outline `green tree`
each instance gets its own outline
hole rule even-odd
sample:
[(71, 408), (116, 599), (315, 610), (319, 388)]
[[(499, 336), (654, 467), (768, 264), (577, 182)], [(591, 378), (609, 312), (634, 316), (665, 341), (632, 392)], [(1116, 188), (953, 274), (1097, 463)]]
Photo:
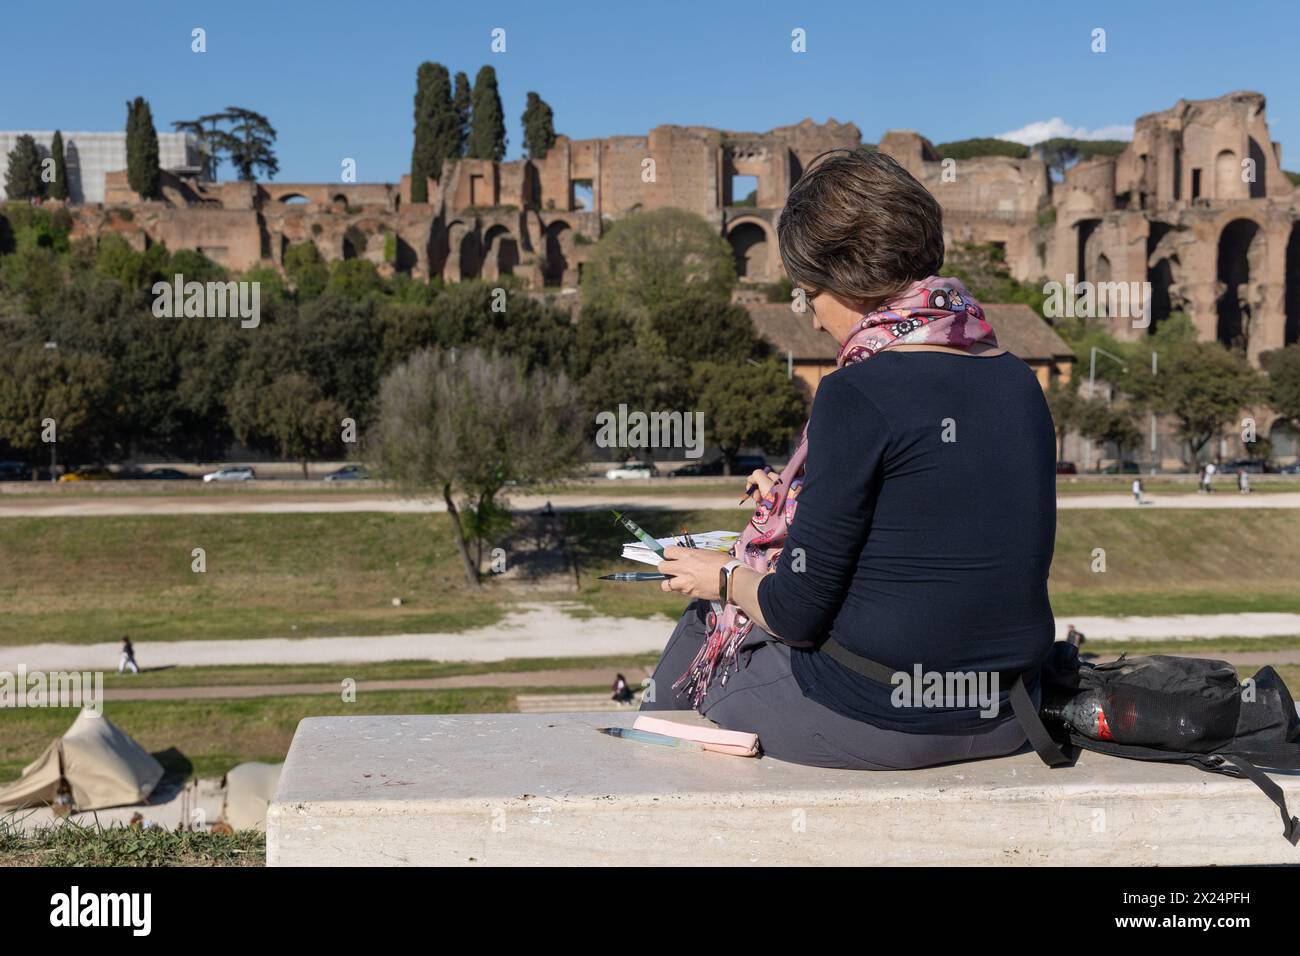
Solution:
[(302, 372), (288, 372), (277, 377), (266, 387), (247, 382), (232, 399), (232, 416), (236, 437), (250, 447), (269, 446), (284, 459), (300, 462), (304, 479), (308, 477), (308, 463), (335, 452), (340, 444), (344, 411), (338, 402), (324, 398), (317, 383)]
[(1063, 460), (1065, 439), (1069, 429), (1078, 429), (1081, 425), (1087, 400), (1078, 394), (1077, 380), (1072, 379), (1067, 383), (1062, 383), (1059, 378), (1053, 378), (1046, 392), (1046, 397), (1056, 432), (1057, 450), (1057, 461)]
[(445, 160), (459, 157), (461, 137), (458, 118), (452, 102), (451, 82), (446, 66), (426, 61), (417, 69), (417, 86), (414, 115), (415, 121), (411, 173), (413, 202), (424, 203), (428, 201), (427, 179), (440, 180)]
[(265, 115), (244, 108), (228, 106), (223, 114), (218, 115), (229, 124), (229, 129), (216, 131), (216, 150), (224, 155), (234, 167), (240, 180), (254, 182), (258, 170), (263, 171), (268, 179), (273, 179), (278, 172), (278, 161), (274, 152), (274, 144), (278, 134)]
[(1047, 163), (1050, 170), (1058, 176), (1063, 176), (1066, 170), (1077, 161), (1090, 159), (1096, 156), (1116, 156), (1129, 146), (1128, 141), (1116, 140), (1086, 140), (1059, 137), (1040, 142), (1033, 147), (1033, 152)]
[(556, 142), (553, 111), (549, 105), (535, 92), (530, 91), (527, 95), (526, 107), (522, 116), (522, 122), (524, 133), (524, 143), (528, 156), (533, 159), (543, 159)]
[(472, 111), (472, 88), (467, 74), (461, 70), (455, 74), (454, 83), (453, 106), (456, 119), (457, 133), (455, 157), (464, 157), (469, 135)]
[(45, 195), (46, 185), (41, 176), (41, 151), (33, 136), (24, 134), (18, 137), (13, 148), (8, 155), (8, 165), (5, 177), (6, 196), (11, 200), (24, 200), (41, 198)]
[(288, 246), (284, 251), (283, 264), (287, 275), (293, 284), (298, 296), (303, 299), (311, 299), (321, 294), (327, 286), (331, 274), (314, 242), (307, 241)]
[(161, 181), (161, 172), (158, 141), (149, 104), (143, 97), (138, 97), (128, 104), (128, 114), (126, 134), (128, 185), (143, 199), (152, 199), (158, 195)]
[(467, 156), (478, 159), (500, 160), (505, 156), (507, 142), (503, 108), (498, 89), (496, 73), (493, 67), (485, 65), (479, 71), (475, 79), (472, 92), (472, 111), (467, 149)]
[(1234, 422), (1245, 407), (1266, 399), (1268, 391), (1266, 382), (1241, 354), (1224, 349), (1218, 342), (1200, 342), (1195, 339), (1195, 329), (1185, 315), (1178, 313), (1163, 322), (1151, 340), (1157, 354), (1156, 374), (1144, 363), (1130, 362), (1128, 372), (1120, 379), (1122, 389), (1141, 406), (1157, 413), (1173, 415), (1178, 422), (1177, 433), (1185, 443), (1189, 453), (1187, 464), (1194, 463), (1201, 449), (1225, 426)]
[(705, 219), (685, 210), (669, 208), (632, 214), (617, 222), (594, 246), (583, 271), (584, 306), (638, 308), (650, 314), (694, 300), (728, 301), (736, 280), (734, 261), (729, 245)]
[(941, 143), (936, 146), (936, 150), (942, 158), (965, 159), (986, 156), (1002, 156), (1019, 159), (1027, 158), (1030, 152), (1029, 147), (1016, 142), (994, 138), (973, 138), (963, 140)]
[(56, 130), (53, 135), (51, 147), (51, 153), (54, 165), (54, 181), (50, 184), (49, 193), (50, 198), (65, 201), (69, 198), (69, 190), (67, 178), (66, 156), (64, 142), (61, 131)]
[(755, 367), (747, 363), (718, 366), (700, 366), (696, 371), (699, 410), (703, 413), (706, 439), (720, 448), (724, 457), (724, 472), (730, 476), (737, 455), (744, 448), (783, 449), (806, 416), (806, 406), (803, 398), (781, 364), (769, 361)]
[(101, 356), (71, 353), (34, 344), (26, 347), (0, 349), (0, 441), (8, 445), (34, 465), (45, 463), (39, 459), (49, 454), (47, 427), (51, 421), (60, 457), (65, 463), (93, 459), (104, 440), (104, 414), (109, 392), (109, 365)]
[(483, 543), (506, 525), (509, 518), (498, 496), (508, 482), (532, 482), (560, 477), (575, 465), (581, 444), (581, 415), (573, 388), (564, 376), (538, 372), (528, 375), (515, 361), (475, 350), (451, 354), (424, 349), (387, 373), (380, 386), (379, 415), (368, 439), (368, 456), (381, 472), (411, 492), (437, 494), (447, 507), (467, 581), (472, 588), (479, 589)]
[(1300, 344), (1293, 344), (1281, 349), (1261, 354), (1261, 364), (1269, 376), (1269, 401), (1275, 411), (1294, 426), (1300, 426)]

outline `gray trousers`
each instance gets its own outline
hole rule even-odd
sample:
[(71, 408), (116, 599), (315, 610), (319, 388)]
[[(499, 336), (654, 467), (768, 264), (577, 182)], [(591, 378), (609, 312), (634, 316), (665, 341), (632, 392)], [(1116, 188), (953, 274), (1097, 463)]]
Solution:
[[(738, 670), (731, 672), (725, 684), (713, 683), (702, 703), (700, 713), (724, 729), (756, 733), (766, 756), (810, 766), (866, 770), (907, 769), (1007, 755), (1021, 749), (1027, 741), (1014, 717), (999, 721), (988, 731), (971, 734), (915, 734), (881, 728), (838, 713), (804, 696), (791, 670), (791, 649), (755, 625), (738, 652)], [(692, 710), (689, 699), (673, 691), (673, 685), (687, 670), (705, 640), (708, 602), (695, 600), (687, 608), (676, 627), (653, 674), (654, 702), (642, 702), (641, 710)]]

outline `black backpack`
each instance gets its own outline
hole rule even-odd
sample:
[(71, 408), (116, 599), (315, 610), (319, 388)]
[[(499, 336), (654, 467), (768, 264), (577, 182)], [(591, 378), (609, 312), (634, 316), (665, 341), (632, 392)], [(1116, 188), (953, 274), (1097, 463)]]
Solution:
[(1079, 748), (1132, 759), (1186, 763), (1203, 770), (1251, 780), (1280, 808), (1285, 838), (1295, 846), (1300, 839), (1300, 821), (1290, 815), (1282, 789), (1261, 770), (1300, 771), (1300, 721), (1293, 698), (1275, 670), (1267, 665), (1246, 683), (1239, 683), (1234, 667), (1223, 661), (1158, 655), (1121, 659), (1101, 665), (1080, 661), (1076, 645), (1057, 642), (1041, 669), (1042, 704), (1036, 714), (1026, 693), (1010, 695), (1013, 708), (1037, 753), (1050, 767), (1073, 764)]
[[(1300, 721), (1292, 695), (1272, 667), (1263, 667), (1250, 681), (1240, 684), (1233, 666), (1223, 661), (1158, 655), (1128, 658), (1098, 665), (1079, 660), (1077, 645), (1057, 641), (1040, 669), (1041, 705), (1035, 710), (1022, 673), (1013, 676), (1008, 700), (1031, 745), (1045, 763), (1053, 767), (1073, 765), (1081, 748), (1130, 759), (1185, 763), (1210, 772), (1248, 779), (1258, 786), (1280, 810), (1284, 826), (1283, 836), (1294, 846), (1300, 839), (1300, 821), (1289, 813), (1283, 791), (1260, 767), (1276, 771), (1300, 771)], [(878, 683), (891, 687), (896, 668), (862, 657), (829, 637), (820, 649), (846, 667)]]

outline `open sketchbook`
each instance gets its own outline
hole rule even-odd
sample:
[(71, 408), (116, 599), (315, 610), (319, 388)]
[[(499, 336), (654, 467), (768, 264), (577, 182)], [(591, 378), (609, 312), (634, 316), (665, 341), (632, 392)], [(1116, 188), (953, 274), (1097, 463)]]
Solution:
[[(732, 546), (740, 537), (739, 533), (730, 531), (714, 531), (702, 533), (691, 533), (690, 537), (695, 547), (723, 552), (729, 552)], [(638, 541), (624, 544), (622, 554), (624, 558), (656, 566), (661, 562), (660, 556), (647, 545)], [(684, 535), (655, 539), (663, 547), (688, 547)]]

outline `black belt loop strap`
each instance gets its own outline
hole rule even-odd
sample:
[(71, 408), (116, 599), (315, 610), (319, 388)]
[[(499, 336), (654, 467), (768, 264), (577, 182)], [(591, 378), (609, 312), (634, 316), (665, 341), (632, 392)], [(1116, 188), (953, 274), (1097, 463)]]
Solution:
[[(1056, 743), (1040, 719), (1024, 684), (1023, 674), (1018, 674), (1009, 692), (1009, 698), (1013, 712), (1035, 751), (1046, 764), (1052, 767), (1073, 765), (1078, 753), (1068, 753)], [(846, 648), (832, 637), (827, 637), (820, 650), (842, 665), (855, 672), (885, 686), (894, 686), (894, 676), (898, 670), (864, 657)]]
[(1278, 785), (1249, 761), (1232, 755), (1222, 754), (1221, 758), (1236, 767), (1245, 777), (1253, 782), (1280, 810), (1284, 826), (1284, 836), (1293, 846), (1300, 843), (1300, 821), (1289, 813), (1283, 791)]

